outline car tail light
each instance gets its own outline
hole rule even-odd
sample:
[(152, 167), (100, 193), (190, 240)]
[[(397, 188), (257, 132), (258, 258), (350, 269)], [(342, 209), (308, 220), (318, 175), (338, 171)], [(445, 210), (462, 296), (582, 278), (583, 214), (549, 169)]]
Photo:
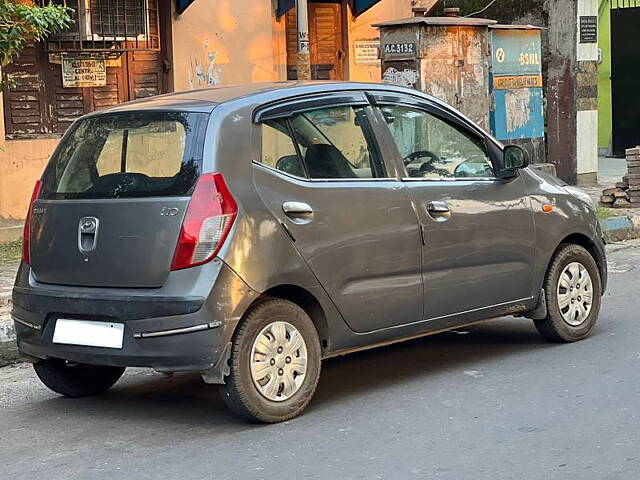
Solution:
[(22, 255), (22, 259), (27, 265), (31, 265), (30, 248), (31, 224), (31, 220), (33, 213), (33, 206), (34, 202), (38, 199), (42, 185), (42, 180), (37, 180), (34, 186), (27, 214), (24, 225), (23, 236)]
[(203, 264), (209, 261), (218, 253), (226, 238), (237, 215), (237, 205), (228, 189), (221, 173), (204, 174), (198, 180), (184, 218), (173, 259), (171, 270), (177, 270)]

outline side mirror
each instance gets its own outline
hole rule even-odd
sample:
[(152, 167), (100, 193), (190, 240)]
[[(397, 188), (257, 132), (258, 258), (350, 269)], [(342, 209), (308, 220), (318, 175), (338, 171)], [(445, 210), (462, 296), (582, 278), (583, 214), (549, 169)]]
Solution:
[(503, 166), (500, 173), (500, 177), (504, 179), (513, 178), (516, 174), (517, 170), (525, 168), (529, 165), (529, 160), (527, 152), (522, 148), (516, 145), (507, 145), (503, 152)]

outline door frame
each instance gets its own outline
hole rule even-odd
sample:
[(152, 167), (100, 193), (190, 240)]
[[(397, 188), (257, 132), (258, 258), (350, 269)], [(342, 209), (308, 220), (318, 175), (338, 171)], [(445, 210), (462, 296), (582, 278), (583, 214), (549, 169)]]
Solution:
[[(311, 4), (316, 4), (320, 3), (329, 4), (338, 4), (340, 8), (340, 38), (344, 55), (342, 59), (338, 59), (342, 72), (342, 78), (336, 78), (335, 81), (348, 81), (350, 78), (350, 60), (349, 62), (350, 54), (348, 32), (350, 10), (348, 6), (348, 0), (308, 0), (309, 9)], [(289, 81), (289, 65), (295, 65), (295, 56), (292, 62), (289, 56), (289, 52), (287, 46), (287, 39), (289, 32), (286, 20), (286, 16), (290, 11), (283, 15), (285, 26), (284, 30), (285, 39), (286, 74)], [(311, 37), (313, 30), (310, 24), (309, 32), (310, 38), (310, 45), (315, 40)], [(311, 16), (309, 13), (309, 20), (311, 20)]]
[[(619, 111), (621, 106), (626, 104), (625, 100), (626, 96), (623, 89), (614, 87), (623, 83), (627, 78), (634, 77), (634, 73), (628, 71), (622, 70), (622, 53), (617, 51), (615, 47), (620, 45), (615, 41), (621, 38), (623, 32), (618, 32), (619, 26), (618, 19), (623, 15), (636, 15), (640, 20), (640, 2), (634, 2), (630, 5), (625, 5), (612, 8), (610, 17), (611, 27), (611, 105), (612, 113), (611, 138), (613, 154), (620, 157), (624, 157), (626, 148), (630, 148), (636, 145), (635, 140), (633, 144), (624, 145), (624, 141), (628, 135), (629, 128), (620, 124), (631, 122), (633, 118), (621, 118), (624, 116)], [(640, 131), (640, 118), (636, 126)], [(616, 23), (618, 23), (618, 29), (616, 29)], [(637, 91), (632, 93), (637, 95)], [(640, 72), (640, 66), (637, 71)]]

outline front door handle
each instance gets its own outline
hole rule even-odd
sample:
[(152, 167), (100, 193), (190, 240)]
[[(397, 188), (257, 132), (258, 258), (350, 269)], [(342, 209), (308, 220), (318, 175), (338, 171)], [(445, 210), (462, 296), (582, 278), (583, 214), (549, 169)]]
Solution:
[(451, 211), (447, 203), (439, 201), (432, 201), (427, 204), (427, 211), (430, 217), (439, 222), (443, 222), (448, 220), (451, 216)]
[(288, 218), (293, 222), (299, 224), (303, 224), (312, 222), (313, 216), (313, 209), (307, 203), (295, 201), (288, 201), (282, 204), (283, 211)]

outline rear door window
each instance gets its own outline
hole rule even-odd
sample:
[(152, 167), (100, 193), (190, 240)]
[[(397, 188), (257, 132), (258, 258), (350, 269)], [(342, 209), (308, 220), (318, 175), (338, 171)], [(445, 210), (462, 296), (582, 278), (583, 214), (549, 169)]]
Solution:
[(358, 107), (344, 107), (340, 106), (315, 110), (295, 115), (289, 120), (310, 179), (359, 179), (386, 178), (387, 174), (364, 108)]
[(286, 120), (271, 120), (263, 123), (262, 134), (262, 156), (261, 163), (275, 169), (293, 176), (302, 177), (306, 177), (304, 167), (297, 153), (293, 139), (291, 137), (288, 124)]
[(105, 198), (122, 198), (160, 196), (180, 196), (190, 194), (200, 173), (203, 150), (205, 128), (208, 114), (177, 112), (137, 112), (100, 115), (80, 120), (64, 138), (52, 158), (44, 174), (42, 198), (57, 199)]

